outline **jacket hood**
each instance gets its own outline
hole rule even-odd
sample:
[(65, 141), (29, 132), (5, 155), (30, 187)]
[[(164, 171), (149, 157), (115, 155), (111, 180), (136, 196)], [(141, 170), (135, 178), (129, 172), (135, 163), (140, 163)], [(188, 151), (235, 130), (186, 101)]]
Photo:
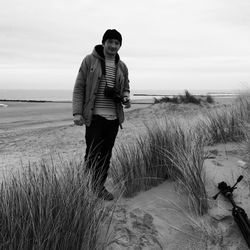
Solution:
[[(105, 60), (105, 58), (103, 50), (103, 45), (99, 44), (101, 45), (96, 45), (94, 48), (93, 53), (92, 51), (93, 56), (94, 56), (102, 60)], [(115, 63), (117, 64), (120, 59), (119, 55), (117, 52), (115, 59)]]

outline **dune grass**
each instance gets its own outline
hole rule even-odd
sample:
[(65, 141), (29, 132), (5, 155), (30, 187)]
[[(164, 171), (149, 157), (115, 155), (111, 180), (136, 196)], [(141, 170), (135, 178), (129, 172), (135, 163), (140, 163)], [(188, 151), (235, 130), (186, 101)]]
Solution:
[(116, 147), (115, 159), (112, 163), (111, 173), (114, 183), (119, 186), (123, 189), (123, 196), (128, 197), (134, 196), (137, 191), (146, 190), (156, 185), (165, 180), (165, 176), (167, 172), (164, 165), (154, 163), (157, 161), (157, 160), (152, 152), (154, 150), (148, 143), (144, 136), (138, 136), (133, 143), (128, 144), (121, 144)]
[(116, 169), (120, 169), (120, 177), (116, 181), (123, 180), (123, 182), (126, 196), (132, 196), (136, 191), (144, 190), (156, 185), (169, 178), (178, 182), (181, 187), (180, 190), (184, 190), (188, 194), (191, 206), (200, 214), (204, 214), (208, 208), (206, 192), (204, 184), (203, 162), (205, 156), (203, 150), (204, 142), (201, 135), (196, 135), (195, 131), (191, 130), (186, 126), (182, 126), (178, 120), (170, 120), (165, 118), (160, 120), (156, 120), (152, 123), (147, 125), (147, 130), (146, 135), (142, 135), (138, 138), (133, 146), (119, 146), (115, 163)]
[(173, 96), (172, 98), (166, 96), (159, 99), (155, 98), (154, 97), (154, 102), (155, 104), (160, 103), (173, 103), (177, 104), (184, 103), (191, 103), (199, 105), (203, 102), (203, 103), (206, 102), (211, 104), (214, 103), (214, 100), (212, 96), (211, 95), (201, 96), (196, 96), (192, 94), (187, 90), (185, 90), (185, 94), (183, 95)]
[[(218, 226), (211, 218), (204, 216), (208, 210), (208, 198), (205, 186), (205, 178), (203, 168), (204, 161), (208, 156), (204, 151), (205, 146), (218, 143), (237, 142), (246, 141), (246, 154), (249, 154), (250, 145), (249, 140), (250, 102), (249, 98), (240, 98), (231, 105), (217, 107), (209, 110), (205, 113), (194, 118), (192, 122), (182, 119), (172, 119), (168, 117), (161, 119), (157, 119), (150, 123), (146, 123), (146, 132), (138, 137), (132, 147), (131, 145), (119, 146), (115, 163), (120, 171), (120, 176), (123, 181), (127, 196), (132, 196), (138, 191), (147, 189), (169, 178), (175, 181), (179, 185), (179, 190), (185, 193), (188, 197), (190, 212), (182, 211), (187, 224), (198, 238), (200, 243), (204, 243), (204, 249), (221, 249), (225, 243), (222, 231)], [(172, 228), (178, 231), (186, 234), (185, 230), (181, 228)], [(197, 242), (197, 238), (193, 237), (193, 241)], [(250, 161), (248, 156), (248, 166)]]
[[(181, 207), (175, 202), (170, 200), (162, 199), (163, 202), (166, 202), (166, 204), (171, 204), (173, 211), (183, 219), (184, 224), (181, 228), (169, 223), (169, 226), (176, 231), (184, 235), (188, 236), (188, 243), (186, 237), (182, 237), (185, 239), (184, 242), (186, 244), (194, 243), (192, 247), (187, 249), (221, 249), (223, 244), (223, 235), (221, 227), (216, 226), (217, 222), (213, 219), (206, 216), (201, 216), (194, 211), (187, 211)], [(196, 247), (199, 246), (199, 248)]]
[[(162, 150), (162, 155), (167, 162), (170, 160), (172, 164), (172, 173), (168, 174), (179, 184), (181, 190), (188, 196), (189, 205), (191, 209), (195, 211), (196, 214), (202, 215), (206, 213), (208, 209), (207, 193), (205, 187), (205, 175), (203, 169), (203, 165), (205, 158), (204, 147), (204, 143), (201, 137), (199, 138), (192, 137), (192, 133), (188, 134), (189, 138), (186, 139), (186, 146), (178, 145), (171, 153), (169, 149)], [(195, 142), (191, 140), (195, 138)]]
[(237, 102), (234, 106), (224, 107), (218, 108), (213, 110), (206, 113), (203, 118), (200, 122), (199, 126), (201, 126), (207, 137), (209, 137), (211, 144), (222, 143), (242, 141), (242, 140), (246, 139), (246, 125), (249, 121), (249, 106), (248, 108), (249, 103), (241, 102)]
[[(13, 176), (2, 182), (0, 190), (0, 249), (77, 249), (91, 250), (96, 249), (102, 249), (98, 241), (100, 230), (104, 226), (106, 215), (102, 200), (98, 199), (91, 191), (89, 173), (85, 172), (81, 164), (71, 163), (59, 169), (53, 165), (49, 166), (42, 162), (38, 167), (30, 166), (18, 175)], [(106, 244), (108, 242), (103, 242), (102, 246)]]
[(119, 145), (116, 152), (113, 170), (115, 183), (122, 183), (125, 190), (125, 196), (132, 196), (137, 192), (141, 190), (145, 190), (169, 178), (177, 181), (183, 190), (188, 194), (192, 209), (195, 209), (198, 214), (206, 214), (208, 207), (207, 195), (205, 188), (205, 178), (203, 168), (203, 163), (207, 156), (204, 151), (205, 146), (221, 142), (224, 143), (235, 141), (243, 141), (246, 137), (246, 125), (250, 118), (250, 103), (249, 98), (241, 98), (231, 105), (208, 110), (205, 114), (195, 117), (193, 123), (185, 119), (165, 117), (161, 119), (157, 119), (150, 123), (145, 124), (146, 130), (144, 134), (139, 135), (132, 145)]

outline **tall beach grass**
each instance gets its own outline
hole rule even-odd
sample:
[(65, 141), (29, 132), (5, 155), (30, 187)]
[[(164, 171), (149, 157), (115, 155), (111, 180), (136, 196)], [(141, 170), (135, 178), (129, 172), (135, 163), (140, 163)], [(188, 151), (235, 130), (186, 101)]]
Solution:
[(204, 114), (203, 118), (200, 122), (199, 126), (201, 126), (201, 130), (205, 131), (205, 136), (210, 139), (210, 144), (222, 143), (242, 141), (242, 140), (246, 139), (246, 125), (249, 121), (249, 111), (247, 107), (248, 103), (237, 102), (235, 105), (227, 107), (223, 107), (208, 111)]
[(217, 107), (208, 109), (201, 115), (192, 117), (188, 119), (165, 117), (161, 119), (156, 119), (152, 122), (145, 124), (146, 132), (141, 134), (137, 137), (132, 145), (118, 145), (115, 157), (113, 171), (115, 183), (122, 183), (125, 190), (125, 195), (130, 196), (141, 190), (145, 190), (169, 178), (177, 181), (183, 190), (188, 194), (191, 205), (197, 214), (205, 214), (208, 208), (208, 203), (205, 185), (205, 178), (203, 168), (203, 164), (207, 156), (204, 151), (204, 147), (211, 144), (243, 141), (246, 137), (246, 125), (249, 121), (250, 113), (250, 102), (248, 97), (240, 97), (236, 102), (231, 105)]
[(116, 181), (123, 180), (124, 187), (127, 196), (132, 196), (136, 191), (144, 190), (156, 185), (169, 178), (178, 182), (181, 190), (184, 190), (189, 197), (191, 207), (197, 210), (197, 213), (202, 214), (206, 212), (208, 207), (207, 202), (207, 198), (204, 183), (203, 162), (205, 156), (203, 150), (204, 142), (201, 135), (196, 133), (187, 126), (182, 126), (179, 120), (171, 120), (164, 118), (165, 119), (156, 120), (152, 123), (147, 125), (146, 133), (138, 137), (135, 143), (132, 147), (124, 146), (119, 146), (114, 169), (119, 169), (120, 173), (119, 177)]
[(98, 242), (100, 230), (105, 224), (106, 215), (103, 202), (94, 195), (90, 187), (89, 174), (85, 172), (81, 163), (74, 163), (72, 162), (60, 169), (53, 165), (49, 166), (44, 163), (36, 166), (30, 166), (19, 174), (11, 177), (1, 183), (0, 194), (0, 249), (37, 249), (80, 249), (84, 250), (103, 249), (106, 242)]

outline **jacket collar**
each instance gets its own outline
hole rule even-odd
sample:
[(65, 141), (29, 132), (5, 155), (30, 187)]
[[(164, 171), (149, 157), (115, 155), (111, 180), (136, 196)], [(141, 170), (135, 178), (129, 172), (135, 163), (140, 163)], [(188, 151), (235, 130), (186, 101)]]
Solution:
[[(105, 58), (103, 50), (103, 45), (99, 44), (101, 45), (97, 45), (95, 46), (92, 54), (102, 60), (105, 60)], [(119, 62), (120, 58), (119, 54), (117, 52), (115, 59), (115, 63), (117, 64)]]

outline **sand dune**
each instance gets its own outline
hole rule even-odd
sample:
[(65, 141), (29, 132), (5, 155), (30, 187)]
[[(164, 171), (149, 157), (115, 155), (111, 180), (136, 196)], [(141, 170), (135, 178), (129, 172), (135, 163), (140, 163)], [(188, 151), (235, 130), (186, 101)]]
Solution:
[[(189, 212), (187, 199), (176, 189), (175, 182), (166, 182), (148, 191), (142, 192), (130, 199), (120, 198), (112, 225), (116, 237), (121, 239), (112, 244), (109, 249), (218, 249), (222, 249), (211, 241), (212, 248), (206, 248), (201, 231), (202, 223), (217, 223), (218, 228), (223, 228), (224, 242), (228, 245), (224, 249), (244, 249), (245, 245), (244, 241), (233, 221), (229, 210), (231, 206), (220, 197), (216, 202), (211, 200), (211, 207), (207, 216), (203, 218), (195, 218), (197, 225), (197, 230), (190, 226), (190, 219), (193, 215)], [(49, 161), (52, 155), (56, 161), (82, 158), (85, 150), (84, 137), (84, 127), (73, 126), (70, 103), (8, 103), (8, 108), (0, 109), (0, 149), (1, 153), (0, 168), (2, 175), (19, 169), (20, 165), (35, 164), (44, 159)], [(205, 149), (212, 152), (213, 157), (205, 161), (205, 168), (207, 179), (206, 187), (210, 198), (217, 192), (217, 185), (219, 181), (225, 180), (232, 184), (240, 174), (247, 174), (244, 165), (245, 160), (241, 152), (239, 144), (233, 143), (232, 144), (218, 145)], [(126, 110), (126, 120), (118, 134), (117, 144), (126, 141), (133, 140), (136, 133), (144, 128), (144, 123), (150, 120), (164, 116), (179, 116), (191, 118), (209, 108), (205, 106), (201, 108), (196, 105), (173, 105), (169, 104), (143, 105), (137, 104), (130, 110)], [(248, 182), (242, 182), (236, 193), (236, 198), (250, 215), (249, 189)], [(115, 194), (116, 190), (112, 190), (112, 181), (108, 181), (107, 185)], [(146, 248), (135, 248), (142, 246)]]

